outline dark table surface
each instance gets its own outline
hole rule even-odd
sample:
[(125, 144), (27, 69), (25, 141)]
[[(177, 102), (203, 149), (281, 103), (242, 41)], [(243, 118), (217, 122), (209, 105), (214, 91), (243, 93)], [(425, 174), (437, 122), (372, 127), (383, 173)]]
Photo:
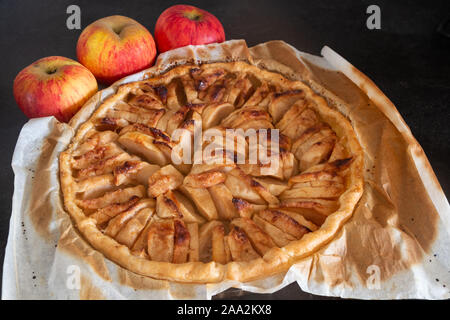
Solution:
[[(252, 1), (238, 0), (216, 1), (183, 1), (207, 10), (216, 15), (223, 24), (228, 39), (245, 39), (250, 47), (265, 41), (278, 39), (286, 41), (300, 50), (318, 55), (323, 45), (328, 45), (370, 77), (394, 103), (425, 151), (447, 196), (450, 189), (449, 151), (450, 89), (450, 39), (436, 32), (439, 23), (450, 17), (450, 1), (352, 1), (345, 0), (337, 1)], [(66, 10), (69, 5), (76, 4), (81, 8), (81, 28), (85, 27), (96, 19), (115, 14), (125, 15), (138, 21), (152, 32), (157, 18), (163, 10), (172, 4), (181, 3), (176, 1), (146, 0), (66, 1), (0, 0), (0, 51), (2, 70), (0, 77), (1, 112), (0, 121), (0, 181), (0, 260), (2, 265), (9, 227), (14, 176), (10, 163), (19, 132), (27, 120), (15, 103), (12, 93), (13, 79), (21, 69), (38, 59), (46, 56), (59, 55), (76, 59), (75, 46), (81, 30), (68, 30), (66, 26)], [(295, 283), (273, 294), (263, 295), (232, 291), (218, 297), (230, 297), (256, 299), (318, 299), (323, 298), (302, 292)], [(381, 30), (369, 30), (366, 26), (367, 15), (366, 10), (370, 4), (377, 4), (381, 10)]]

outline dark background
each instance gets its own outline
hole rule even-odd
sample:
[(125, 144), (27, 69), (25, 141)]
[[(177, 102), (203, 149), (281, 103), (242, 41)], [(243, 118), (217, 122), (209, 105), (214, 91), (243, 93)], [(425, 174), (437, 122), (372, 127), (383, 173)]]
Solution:
[[(102, 1), (64, 1), (0, 0), (0, 59), (1, 63), (0, 84), (0, 155), (0, 260), (2, 265), (9, 225), (14, 176), (11, 167), (12, 154), (20, 130), (27, 120), (15, 103), (12, 93), (13, 79), (20, 70), (41, 57), (59, 55), (76, 59), (75, 46), (81, 30), (68, 30), (66, 26), (66, 8), (72, 4), (80, 5), (82, 29), (97, 19), (114, 14), (125, 15), (138, 21), (153, 33), (156, 20), (162, 11), (171, 5), (181, 3), (191, 4), (209, 11), (218, 17), (224, 27), (227, 39), (245, 39), (249, 47), (265, 41), (280, 39), (303, 51), (318, 55), (325, 44), (331, 47), (372, 79), (394, 103), (425, 151), (447, 196), (450, 189), (449, 151), (450, 89), (450, 39), (436, 32), (439, 23), (450, 17), (450, 0), (438, 1), (333, 1), (247, 1), (243, 0), (211, 1), (112, 0)], [(301, 292), (295, 283), (271, 295), (259, 295), (233, 290), (218, 297), (265, 299), (315, 299), (322, 298)], [(381, 30), (368, 30), (366, 26), (366, 9), (372, 3), (381, 7)]]

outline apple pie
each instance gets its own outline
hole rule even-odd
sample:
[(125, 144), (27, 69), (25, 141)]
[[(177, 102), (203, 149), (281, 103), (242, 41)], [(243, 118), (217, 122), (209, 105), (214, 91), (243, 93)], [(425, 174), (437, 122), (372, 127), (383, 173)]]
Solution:
[[(295, 262), (319, 249), (331, 240), (350, 217), (363, 189), (363, 160), (361, 148), (349, 121), (301, 81), (292, 81), (279, 74), (242, 62), (178, 66), (158, 76), (146, 80), (120, 85), (115, 94), (106, 99), (77, 131), (68, 148), (60, 156), (60, 178), (65, 206), (78, 230), (90, 244), (110, 260), (135, 273), (155, 278), (184, 282), (206, 283), (227, 280), (248, 281), (272, 275), (286, 270)], [(224, 140), (201, 138), (200, 151), (212, 150), (209, 158), (196, 161), (195, 149), (196, 127), (206, 132), (224, 133)], [(263, 147), (270, 147), (270, 159), (276, 159), (276, 167), (261, 160), (249, 161), (251, 152)], [(246, 135), (226, 136), (229, 130), (262, 134), (255, 140)]]

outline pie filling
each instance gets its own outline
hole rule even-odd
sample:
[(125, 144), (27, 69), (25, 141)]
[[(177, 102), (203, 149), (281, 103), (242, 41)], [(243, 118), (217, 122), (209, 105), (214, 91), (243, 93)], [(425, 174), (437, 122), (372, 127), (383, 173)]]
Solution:
[[(87, 219), (92, 219), (100, 232), (129, 248), (131, 254), (148, 260), (178, 264), (189, 262), (214, 262), (225, 264), (234, 261), (250, 261), (261, 257), (274, 247), (282, 247), (320, 229), (328, 217), (340, 208), (339, 198), (349, 187), (349, 172), (355, 158), (347, 143), (346, 136), (339, 136), (317, 110), (316, 96), (302, 83), (286, 80), (276, 73), (262, 77), (256, 67), (242, 69), (224, 64), (209, 64), (200, 66), (178, 67), (162, 76), (122, 86), (112, 98), (104, 102), (77, 134), (74, 142), (65, 153), (69, 160), (72, 200)], [(250, 152), (262, 144), (247, 137), (230, 141), (202, 141), (201, 150), (213, 149), (213, 161), (198, 163), (174, 163), (174, 154), (194, 162), (194, 143), (195, 125), (200, 125), (203, 131), (213, 128), (224, 133), (229, 129), (253, 130), (257, 133), (270, 129), (278, 129), (278, 148), (272, 155), (279, 165), (272, 168), (260, 161), (249, 161)], [(268, 131), (266, 145), (273, 143), (272, 136)]]

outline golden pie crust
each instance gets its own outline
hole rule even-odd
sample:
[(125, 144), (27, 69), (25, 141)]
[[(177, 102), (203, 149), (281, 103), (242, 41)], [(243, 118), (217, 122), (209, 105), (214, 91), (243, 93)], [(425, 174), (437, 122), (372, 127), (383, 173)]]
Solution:
[[(60, 156), (60, 179), (66, 208), (80, 232), (90, 244), (109, 259), (129, 270), (145, 276), (183, 282), (205, 283), (218, 282), (228, 279), (244, 282), (266, 277), (286, 270), (298, 260), (313, 253), (331, 240), (350, 217), (363, 191), (363, 160), (362, 151), (350, 122), (302, 82), (289, 80), (283, 76), (243, 62), (178, 66), (154, 78), (121, 85), (116, 93), (106, 99), (85, 123), (80, 126), (67, 149)], [(226, 164), (176, 164), (170, 156), (181, 144), (192, 143), (193, 125), (201, 122), (204, 129), (214, 128), (223, 132), (227, 129), (279, 129), (280, 135), (278, 158), (280, 165), (274, 170), (263, 171), (264, 164), (236, 163), (237, 155), (223, 146), (215, 155), (232, 160)], [(179, 128), (186, 129), (184, 139), (176, 139), (171, 135)], [(250, 143), (244, 139), (244, 156), (247, 160)], [(210, 141), (205, 146), (216, 146)]]

